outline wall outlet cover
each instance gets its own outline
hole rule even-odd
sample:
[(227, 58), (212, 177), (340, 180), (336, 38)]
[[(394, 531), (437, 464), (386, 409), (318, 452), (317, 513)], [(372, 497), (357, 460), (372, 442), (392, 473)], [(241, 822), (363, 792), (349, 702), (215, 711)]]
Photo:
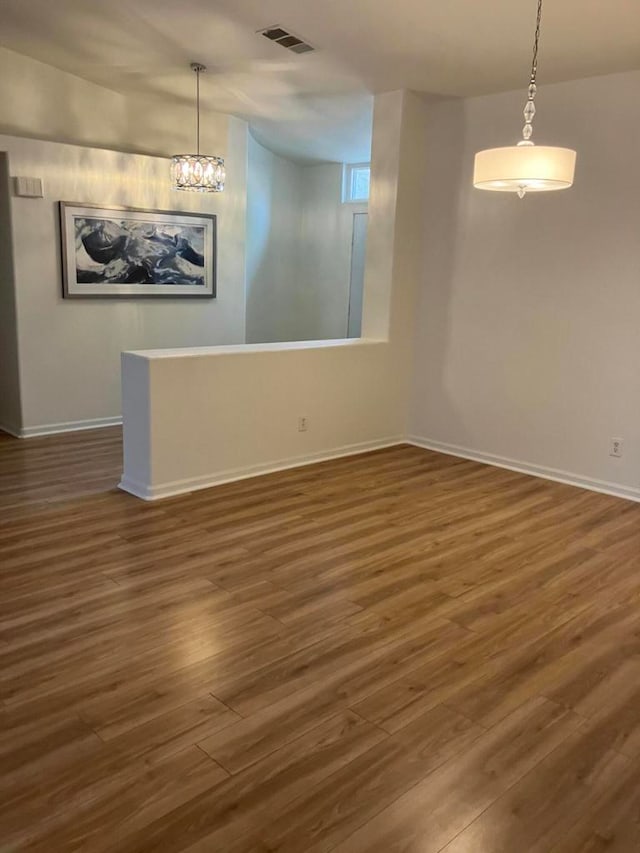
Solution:
[(619, 438), (612, 438), (610, 442), (610, 448), (609, 452), (610, 456), (615, 457), (621, 457), (623, 450), (623, 439)]
[(42, 178), (34, 177), (21, 177), (14, 177), (14, 187), (15, 195), (19, 197), (38, 198), (44, 198)]

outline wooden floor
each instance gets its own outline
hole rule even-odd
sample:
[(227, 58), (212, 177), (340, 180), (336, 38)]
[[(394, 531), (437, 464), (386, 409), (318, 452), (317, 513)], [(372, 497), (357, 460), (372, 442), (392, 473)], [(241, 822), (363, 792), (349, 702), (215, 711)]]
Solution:
[(25, 441), (0, 437), (0, 659), (0, 851), (179, 851), (202, 853), (359, 851), (432, 853), (632, 853), (640, 850), (640, 505), (405, 446), (302, 468), (147, 505), (115, 489), (120, 469), (120, 433), (112, 429)]

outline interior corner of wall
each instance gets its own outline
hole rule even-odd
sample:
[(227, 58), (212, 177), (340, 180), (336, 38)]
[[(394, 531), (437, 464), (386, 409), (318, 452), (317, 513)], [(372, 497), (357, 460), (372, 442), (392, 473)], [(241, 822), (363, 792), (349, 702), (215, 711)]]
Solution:
[(19, 433), (24, 426), (24, 418), (20, 358), (20, 337), (18, 319), (18, 295), (16, 283), (15, 258), (13, 235), (11, 185), (9, 156), (8, 152), (0, 152), (0, 342), (0, 375), (1, 379), (0, 396), (2, 403), (0, 410), (1, 419)]

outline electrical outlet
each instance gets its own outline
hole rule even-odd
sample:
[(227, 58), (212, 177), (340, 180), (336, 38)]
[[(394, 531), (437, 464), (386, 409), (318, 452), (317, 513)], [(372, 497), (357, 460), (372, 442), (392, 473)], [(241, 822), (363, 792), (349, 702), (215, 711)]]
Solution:
[(610, 442), (610, 448), (609, 455), (613, 457), (621, 457), (623, 450), (623, 439), (619, 438), (612, 438)]
[(298, 431), (301, 432), (306, 432), (308, 429), (308, 418), (306, 417), (299, 417), (298, 420)]

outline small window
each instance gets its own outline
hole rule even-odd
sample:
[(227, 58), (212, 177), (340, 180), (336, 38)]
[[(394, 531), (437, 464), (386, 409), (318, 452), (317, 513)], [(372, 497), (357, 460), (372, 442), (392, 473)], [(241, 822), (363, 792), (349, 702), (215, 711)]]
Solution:
[(351, 164), (345, 165), (344, 174), (344, 181), (343, 202), (367, 202), (369, 198), (370, 186), (370, 164)]

